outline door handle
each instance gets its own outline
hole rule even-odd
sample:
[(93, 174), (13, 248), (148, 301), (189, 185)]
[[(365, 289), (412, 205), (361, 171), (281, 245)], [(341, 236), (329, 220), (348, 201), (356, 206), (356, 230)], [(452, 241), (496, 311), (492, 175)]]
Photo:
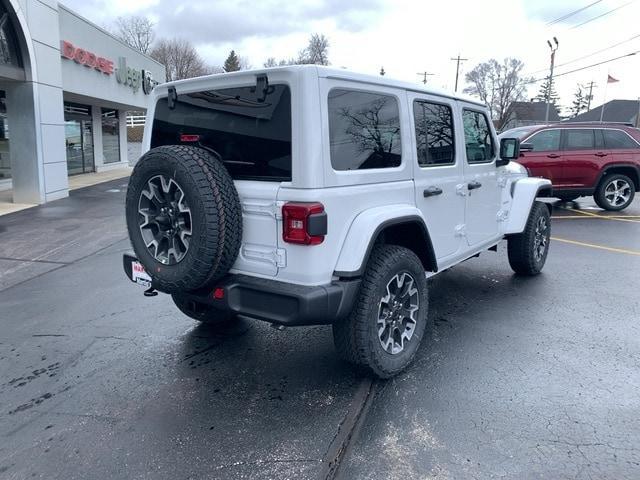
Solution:
[(423, 194), (425, 198), (428, 197), (439, 195), (443, 193), (443, 191), (441, 188), (434, 186), (429, 186), (424, 190)]
[(468, 183), (468, 190), (472, 190), (480, 188), (483, 185), (479, 182), (477, 181), (473, 181)]
[(607, 153), (602, 152), (599, 152), (595, 153), (595, 156), (600, 157), (604, 157), (608, 155)]
[(561, 156), (557, 154), (548, 154), (547, 157), (550, 158), (558, 158)]

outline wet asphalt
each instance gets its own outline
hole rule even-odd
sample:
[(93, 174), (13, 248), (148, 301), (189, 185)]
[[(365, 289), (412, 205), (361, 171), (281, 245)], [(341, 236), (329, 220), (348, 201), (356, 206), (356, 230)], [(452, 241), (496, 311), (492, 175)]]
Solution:
[(370, 381), (336, 358), (329, 326), (278, 330), (262, 322), (242, 320), (226, 335), (219, 335), (182, 315), (165, 294), (149, 299), (122, 275), (121, 254), (129, 249), (122, 213), (126, 181), (118, 180), (73, 192), (69, 198), (0, 218), (0, 479), (80, 479), (323, 478), (405, 479), (512, 478), (640, 478), (640, 199), (620, 214), (603, 213), (587, 198), (571, 204), (555, 204), (551, 251), (543, 274), (532, 279), (513, 276), (503, 246), (430, 279), (431, 329), (411, 369), (389, 382)]

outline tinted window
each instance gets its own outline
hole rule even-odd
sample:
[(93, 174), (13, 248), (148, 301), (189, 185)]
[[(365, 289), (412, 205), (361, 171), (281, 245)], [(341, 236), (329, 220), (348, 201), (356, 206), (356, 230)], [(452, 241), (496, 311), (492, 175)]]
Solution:
[(546, 130), (535, 134), (531, 138), (527, 139), (525, 143), (531, 144), (533, 147), (533, 151), (549, 151), (560, 150), (560, 144), (561, 130)]
[(592, 129), (566, 129), (565, 132), (566, 137), (565, 144), (565, 150), (583, 150), (594, 149), (594, 134)]
[(334, 89), (329, 92), (328, 101), (331, 164), (335, 170), (352, 170), (395, 167), (401, 164), (401, 146), (398, 103), (395, 97), (373, 93), (339, 89)]
[(463, 110), (463, 121), (465, 137), (466, 153), (468, 163), (479, 163), (492, 161), (494, 154), (494, 148), (493, 139), (487, 118), (483, 113), (467, 110)]
[(632, 139), (625, 132), (618, 130), (614, 130), (604, 129), (602, 131), (604, 136), (605, 144), (606, 148), (613, 149), (630, 149), (639, 148), (637, 143)]
[(255, 87), (246, 87), (204, 91), (190, 94), (179, 94), (174, 109), (168, 109), (167, 98), (160, 98), (156, 107), (151, 146), (181, 143), (180, 136), (184, 134), (200, 136), (199, 143), (219, 154), (234, 179), (280, 181), (291, 180), (291, 103), (289, 86), (272, 84), (264, 101), (255, 91)]
[(455, 164), (454, 149), (454, 141), (452, 111), (449, 106), (421, 101), (415, 101), (414, 106), (414, 111), (417, 151), (418, 162), (420, 166), (445, 165)]

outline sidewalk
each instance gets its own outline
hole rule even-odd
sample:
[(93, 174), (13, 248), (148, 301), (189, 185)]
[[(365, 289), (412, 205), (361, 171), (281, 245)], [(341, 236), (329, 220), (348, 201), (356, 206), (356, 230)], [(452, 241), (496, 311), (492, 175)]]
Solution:
[(127, 238), (124, 216), (124, 201), (127, 184), (127, 178), (120, 178), (83, 188), (78, 187), (70, 192), (69, 197), (5, 215), (0, 217), (0, 232), (3, 240), (0, 244), (0, 291), (54, 269), (60, 268)]
[[(91, 173), (76, 175), (69, 177), (69, 188), (70, 192), (74, 190), (111, 181), (117, 179), (121, 179), (129, 176), (134, 168), (128, 166), (98, 173)], [(12, 189), (8, 190), (0, 191), (0, 216), (24, 210), (36, 206), (33, 204), (23, 204), (13, 203), (12, 198)]]

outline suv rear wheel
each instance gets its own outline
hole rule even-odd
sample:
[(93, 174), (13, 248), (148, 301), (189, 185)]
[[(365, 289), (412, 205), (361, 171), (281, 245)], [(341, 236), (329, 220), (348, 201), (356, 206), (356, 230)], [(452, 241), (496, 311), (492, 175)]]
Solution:
[(535, 275), (540, 273), (546, 261), (548, 253), (550, 241), (550, 230), (551, 230), (549, 209), (544, 203), (536, 201), (532, 206), (524, 231), (519, 234), (510, 236), (508, 240), (508, 257), (511, 268), (517, 273), (523, 275)]
[(628, 176), (621, 174), (614, 174), (606, 176), (602, 179), (598, 187), (594, 196), (594, 200), (600, 208), (611, 211), (618, 211), (624, 209), (632, 202), (635, 194), (635, 187), (634, 183)]
[(379, 378), (389, 378), (399, 373), (411, 363), (418, 349), (427, 326), (428, 300), (427, 282), (424, 268), (419, 258), (410, 250), (402, 247), (390, 245), (379, 245), (373, 248), (362, 282), (359, 297), (353, 310), (349, 317), (333, 324), (333, 334), (336, 347), (340, 355), (349, 362), (360, 365)]

